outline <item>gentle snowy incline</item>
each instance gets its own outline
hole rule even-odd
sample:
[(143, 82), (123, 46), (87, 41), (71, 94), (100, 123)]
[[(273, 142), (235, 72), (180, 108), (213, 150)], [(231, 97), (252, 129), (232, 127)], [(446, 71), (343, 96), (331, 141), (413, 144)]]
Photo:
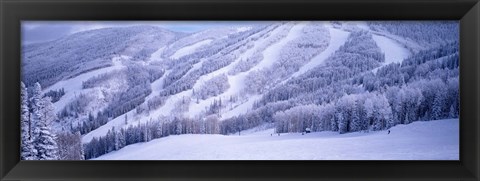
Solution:
[(385, 55), (385, 62), (384, 64), (396, 63), (400, 63), (406, 58), (410, 55), (410, 54), (409, 50), (408, 50), (398, 43), (393, 40), (388, 38), (384, 36), (376, 35), (372, 34), (373, 38), (373, 39), (380, 48), (381, 50)]
[(158, 50), (151, 54), (150, 59), (149, 57), (149, 61), (159, 61), (163, 60), (162, 57), (161, 57), (166, 47), (165, 46), (158, 49)]
[(208, 44), (213, 41), (212, 39), (208, 39), (206, 40), (200, 41), (191, 45), (187, 46), (184, 47), (176, 51), (170, 58), (175, 59), (177, 59), (189, 54), (193, 53), (196, 49), (200, 47)]
[(371, 71), (374, 73), (376, 73), (378, 69), (382, 67), (391, 63), (401, 63), (402, 61), (410, 56), (410, 51), (405, 48), (401, 45), (393, 40), (388, 38), (384, 36), (372, 34), (373, 39), (384, 54), (385, 56), (385, 61), (381, 66), (376, 68)]
[(149, 142), (130, 145), (118, 151), (111, 152), (96, 159), (101, 160), (280, 160), (284, 159), (303, 160), (459, 160), (459, 123), (458, 119), (445, 120), (429, 121), (424, 122), (420, 121), (405, 125), (398, 125), (390, 129), (392, 133), (388, 134), (386, 130), (367, 133), (358, 132), (345, 134), (339, 134), (335, 132), (321, 132), (304, 135), (297, 133), (284, 134), (280, 136), (270, 135), (274, 130), (267, 130), (242, 136), (234, 135), (227, 136), (219, 135), (189, 135), (171, 136), (154, 140)]

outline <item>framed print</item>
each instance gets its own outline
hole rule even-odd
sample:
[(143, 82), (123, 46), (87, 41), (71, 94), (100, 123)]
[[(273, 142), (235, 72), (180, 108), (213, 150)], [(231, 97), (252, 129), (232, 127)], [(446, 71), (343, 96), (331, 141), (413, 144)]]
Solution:
[(280, 179), (293, 180), (324, 179), (397, 180), (407, 179), (479, 180), (478, 139), (478, 85), (479, 5), (477, 1), (394, 1), (390, 2), (266, 1), (259, 2), (249, 1), (95, 1), (73, 1), (2, 1), (1, 115), (1, 178), (7, 180), (64, 179), (80, 180), (99, 179), (246, 179)]

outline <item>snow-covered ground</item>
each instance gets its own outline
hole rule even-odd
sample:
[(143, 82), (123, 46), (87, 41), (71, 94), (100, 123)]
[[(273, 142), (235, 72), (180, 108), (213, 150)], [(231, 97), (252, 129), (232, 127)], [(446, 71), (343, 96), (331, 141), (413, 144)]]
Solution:
[(391, 133), (387, 135), (387, 130), (366, 133), (360, 132), (341, 134), (334, 132), (320, 132), (303, 135), (299, 133), (293, 133), (277, 135), (273, 134), (273, 128), (247, 134), (226, 136), (222, 135), (187, 135), (169, 136), (164, 138), (156, 139), (146, 143), (139, 143), (127, 146), (121, 150), (112, 152), (97, 158), (99, 160), (459, 160), (459, 119), (448, 119), (435, 121), (417, 122), (406, 125), (398, 125), (390, 129)]
[(149, 57), (149, 61), (155, 62), (153, 61), (159, 61), (163, 60), (162, 55), (166, 47), (165, 46), (158, 49), (158, 50), (151, 54), (150, 59)]
[(411, 55), (410, 51), (400, 44), (393, 40), (384, 36), (372, 34), (373, 39), (384, 54), (385, 56), (385, 61), (381, 66), (371, 70), (375, 73), (380, 68), (391, 63), (400, 63)]
[(385, 62), (384, 64), (396, 63), (400, 63), (406, 58), (410, 55), (410, 51), (398, 43), (391, 39), (384, 36), (376, 35), (372, 35), (373, 39), (380, 48), (383, 53), (385, 54)]
[(177, 59), (189, 54), (194, 53), (196, 49), (201, 47), (205, 45), (207, 45), (213, 41), (212, 39), (207, 39), (195, 43), (191, 45), (187, 46), (184, 47), (175, 52), (170, 58), (175, 59)]
[(237, 32), (242, 32), (247, 31), (252, 29), (252, 27), (245, 26), (243, 27), (239, 27), (237, 28)]

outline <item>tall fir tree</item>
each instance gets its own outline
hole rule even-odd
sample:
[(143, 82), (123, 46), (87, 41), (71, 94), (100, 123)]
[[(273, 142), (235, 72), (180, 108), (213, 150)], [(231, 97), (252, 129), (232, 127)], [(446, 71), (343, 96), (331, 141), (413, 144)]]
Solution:
[(27, 89), (24, 83), (22, 81), (21, 83), (21, 109), (20, 107), (21, 113), (21, 159), (24, 160), (35, 160), (36, 156), (36, 151), (34, 148), (32, 141), (32, 134), (30, 130), (31, 130), (30, 118), (29, 114), (30, 114), (28, 107), (28, 94)]
[(42, 116), (41, 113), (41, 109), (43, 109), (43, 107), (41, 99), (41, 86), (38, 82), (34, 84), (34, 87), (32, 93), (31, 100), (30, 98), (31, 112), (30, 121), (31, 129), (30, 131), (33, 138), (32, 140), (35, 140), (38, 136), (39, 130), (36, 130), (40, 127), (37, 125), (40, 120)]
[(54, 119), (53, 106), (49, 97), (45, 98), (41, 98), (41, 85), (37, 82), (34, 87), (34, 89), (31, 101), (32, 105), (32, 124), (34, 125), (33, 134), (33, 143), (34, 147), (37, 152), (37, 160), (58, 160), (58, 155), (57, 153), (58, 149), (54, 134), (52, 132), (49, 127), (50, 122)]
[(58, 148), (57, 144), (55, 140), (55, 136), (52, 132), (44, 119), (42, 119), (37, 123), (38, 129), (37, 127), (38, 133), (37, 132), (38, 137), (34, 140), (35, 149), (38, 151), (37, 155), (39, 160), (57, 160), (58, 158), (58, 153), (57, 155)]
[(435, 96), (432, 106), (432, 114), (431, 119), (435, 120), (439, 119), (444, 118), (444, 114), (445, 114), (443, 110), (445, 106), (445, 95), (444, 93), (439, 91)]
[(81, 159), (79, 160), (85, 160), (84, 146), (81, 140), (82, 139), (81, 134), (78, 130), (75, 134), (75, 135), (79, 149), (79, 156), (77, 156)]

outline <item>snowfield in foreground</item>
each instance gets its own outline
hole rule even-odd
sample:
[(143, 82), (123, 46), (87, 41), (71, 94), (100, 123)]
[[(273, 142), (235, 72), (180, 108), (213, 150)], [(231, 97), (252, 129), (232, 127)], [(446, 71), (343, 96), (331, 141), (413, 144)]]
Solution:
[(291, 133), (271, 136), (273, 129), (250, 133), (243, 135), (188, 135), (170, 136), (145, 143), (140, 143), (127, 146), (121, 150), (112, 152), (97, 158), (99, 160), (459, 160), (459, 119), (448, 119), (444, 120), (428, 121), (424, 122), (420, 121), (405, 125), (398, 125), (390, 129), (391, 133), (386, 130), (380, 131), (373, 131), (368, 133), (360, 132), (341, 134), (334, 132), (318, 132), (305, 135), (298, 133)]

